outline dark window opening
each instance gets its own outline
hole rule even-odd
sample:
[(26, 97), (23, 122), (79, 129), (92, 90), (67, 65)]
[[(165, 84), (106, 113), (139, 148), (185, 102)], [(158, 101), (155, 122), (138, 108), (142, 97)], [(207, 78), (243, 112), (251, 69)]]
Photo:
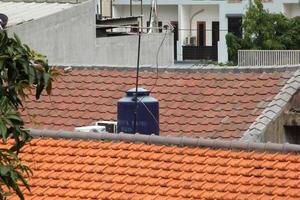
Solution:
[(284, 127), (285, 129), (285, 134), (286, 142), (293, 144), (300, 144), (300, 126), (286, 126)]
[(178, 34), (178, 22), (176, 21), (171, 21), (171, 24), (174, 28), (174, 60), (177, 60), (177, 48)]
[[(159, 21), (158, 24), (159, 29), (159, 33), (162, 33), (162, 21)], [(150, 27), (150, 23), (151, 22), (147, 21), (147, 27)]]
[[(134, 33), (138, 33), (139, 32), (139, 28), (131, 28), (130, 32)], [(132, 27), (136, 27), (134, 26), (138, 27), (138, 25), (132, 25)]]
[(212, 22), (212, 45), (215, 46), (218, 44), (219, 38), (219, 22)]
[(228, 17), (228, 32), (233, 33), (235, 36), (240, 37), (242, 36), (242, 17)]
[(198, 46), (206, 46), (206, 23), (204, 22), (197, 22), (197, 34)]

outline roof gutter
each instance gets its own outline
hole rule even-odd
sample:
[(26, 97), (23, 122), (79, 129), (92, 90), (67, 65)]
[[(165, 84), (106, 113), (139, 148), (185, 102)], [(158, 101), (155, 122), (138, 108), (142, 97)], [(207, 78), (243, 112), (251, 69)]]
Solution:
[(44, 130), (30, 129), (30, 135), (36, 138), (44, 137), (49, 138), (59, 138), (70, 139), (93, 140), (116, 141), (138, 143), (142, 143), (160, 145), (164, 145), (186, 147), (204, 147), (226, 149), (234, 149), (251, 151), (284, 152), (284, 153), (291, 152), (300, 152), (300, 145), (289, 144), (287, 143), (283, 144), (269, 143), (260, 143), (240, 141), (230, 141), (210, 139), (183, 137), (158, 136), (154, 135), (131, 134), (127, 134), (119, 133), (121, 134), (103, 133), (103, 134), (88, 132), (89, 133), (83, 132), (59, 131), (49, 130)]

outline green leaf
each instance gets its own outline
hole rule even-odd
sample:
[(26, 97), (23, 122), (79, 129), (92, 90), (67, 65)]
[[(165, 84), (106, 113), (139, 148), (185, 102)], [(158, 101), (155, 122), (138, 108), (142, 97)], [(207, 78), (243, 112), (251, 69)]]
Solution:
[(44, 88), (44, 83), (38, 83), (37, 87), (36, 88), (36, 99), (39, 99), (42, 92)]
[(0, 170), (1, 176), (6, 176), (10, 169), (8, 167), (0, 165)]
[(48, 82), (48, 85), (46, 87), (46, 91), (48, 95), (51, 95), (52, 87), (52, 81), (51, 78)]
[(7, 128), (5, 124), (1, 119), (0, 122), (0, 129), (2, 137), (2, 139), (6, 144), (7, 138)]
[(48, 86), (48, 85), (49, 79), (51, 83), (50, 77), (51, 78), (50, 74), (48, 73), (43, 73), (44, 85), (47, 86)]
[(12, 121), (14, 121), (14, 123), (18, 123), (19, 125), (19, 123), (23, 124), (23, 120), (20, 118), (18, 114), (10, 114), (6, 116), (6, 118)]
[(22, 44), (18, 36), (14, 33), (14, 37), (16, 42), (20, 47)]
[(27, 88), (36, 86), (36, 98), (39, 98), (43, 91), (46, 90), (49, 95), (51, 92), (52, 82), (58, 74), (58, 71), (51, 67), (49, 67), (46, 57), (32, 50), (26, 45), (21, 42), (20, 38), (15, 34), (13, 38), (9, 38), (5, 30), (0, 32), (0, 130), (2, 139), (5, 143), (8, 138), (14, 140), (13, 145), (6, 148), (0, 148), (0, 199), (6, 198), (6, 196), (11, 194), (3, 191), (3, 186), (9, 188), (11, 192), (15, 193), (20, 199), (24, 199), (23, 193), (20, 189), (19, 184), (21, 184), (29, 190), (29, 184), (23, 176), (31, 174), (31, 170), (27, 166), (23, 165), (18, 158), (18, 154), (23, 146), (32, 138), (27, 131), (23, 128), (24, 123), (17, 110), (22, 106), (22, 101), (27, 97), (25, 91)]

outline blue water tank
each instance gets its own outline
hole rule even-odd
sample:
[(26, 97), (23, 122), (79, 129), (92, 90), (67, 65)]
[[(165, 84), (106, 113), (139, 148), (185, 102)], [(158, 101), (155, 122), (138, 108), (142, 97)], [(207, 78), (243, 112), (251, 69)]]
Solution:
[[(137, 105), (136, 129), (137, 133), (150, 135), (151, 134), (159, 135), (159, 102), (154, 98), (150, 96), (150, 92), (143, 88), (138, 88), (137, 97), (138, 100)], [(136, 104), (135, 99), (136, 87), (127, 91), (125, 97), (121, 98), (118, 102), (118, 112), (117, 116), (118, 128), (118, 132), (129, 133), (134, 133), (134, 124)]]

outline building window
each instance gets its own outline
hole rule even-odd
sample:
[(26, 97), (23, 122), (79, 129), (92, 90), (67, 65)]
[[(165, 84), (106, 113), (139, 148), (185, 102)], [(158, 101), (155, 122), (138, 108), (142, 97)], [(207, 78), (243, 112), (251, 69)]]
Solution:
[(213, 23), (212, 21), (212, 46), (217, 46), (219, 39), (219, 31), (220, 33), (219, 28), (219, 23), (218, 21), (214, 21)]
[[(140, 27), (136, 24), (137, 25), (132, 25), (132, 29), (131, 27), (130, 32), (134, 33), (138, 33), (139, 32), (139, 28), (138, 27)], [(137, 27), (137, 28), (133, 28), (133, 27)]]
[(300, 144), (300, 126), (286, 126), (284, 127), (285, 131), (285, 134), (286, 142), (293, 144)]
[(242, 16), (236, 16), (232, 17), (228, 16), (228, 32), (233, 33), (235, 36), (240, 37), (242, 36)]
[(198, 46), (206, 46), (206, 22), (200, 21), (201, 22), (197, 22), (197, 36)]
[[(162, 21), (159, 21), (158, 24), (159, 29), (159, 33), (162, 33)], [(150, 23), (151, 22), (147, 21), (147, 27), (150, 27)]]

